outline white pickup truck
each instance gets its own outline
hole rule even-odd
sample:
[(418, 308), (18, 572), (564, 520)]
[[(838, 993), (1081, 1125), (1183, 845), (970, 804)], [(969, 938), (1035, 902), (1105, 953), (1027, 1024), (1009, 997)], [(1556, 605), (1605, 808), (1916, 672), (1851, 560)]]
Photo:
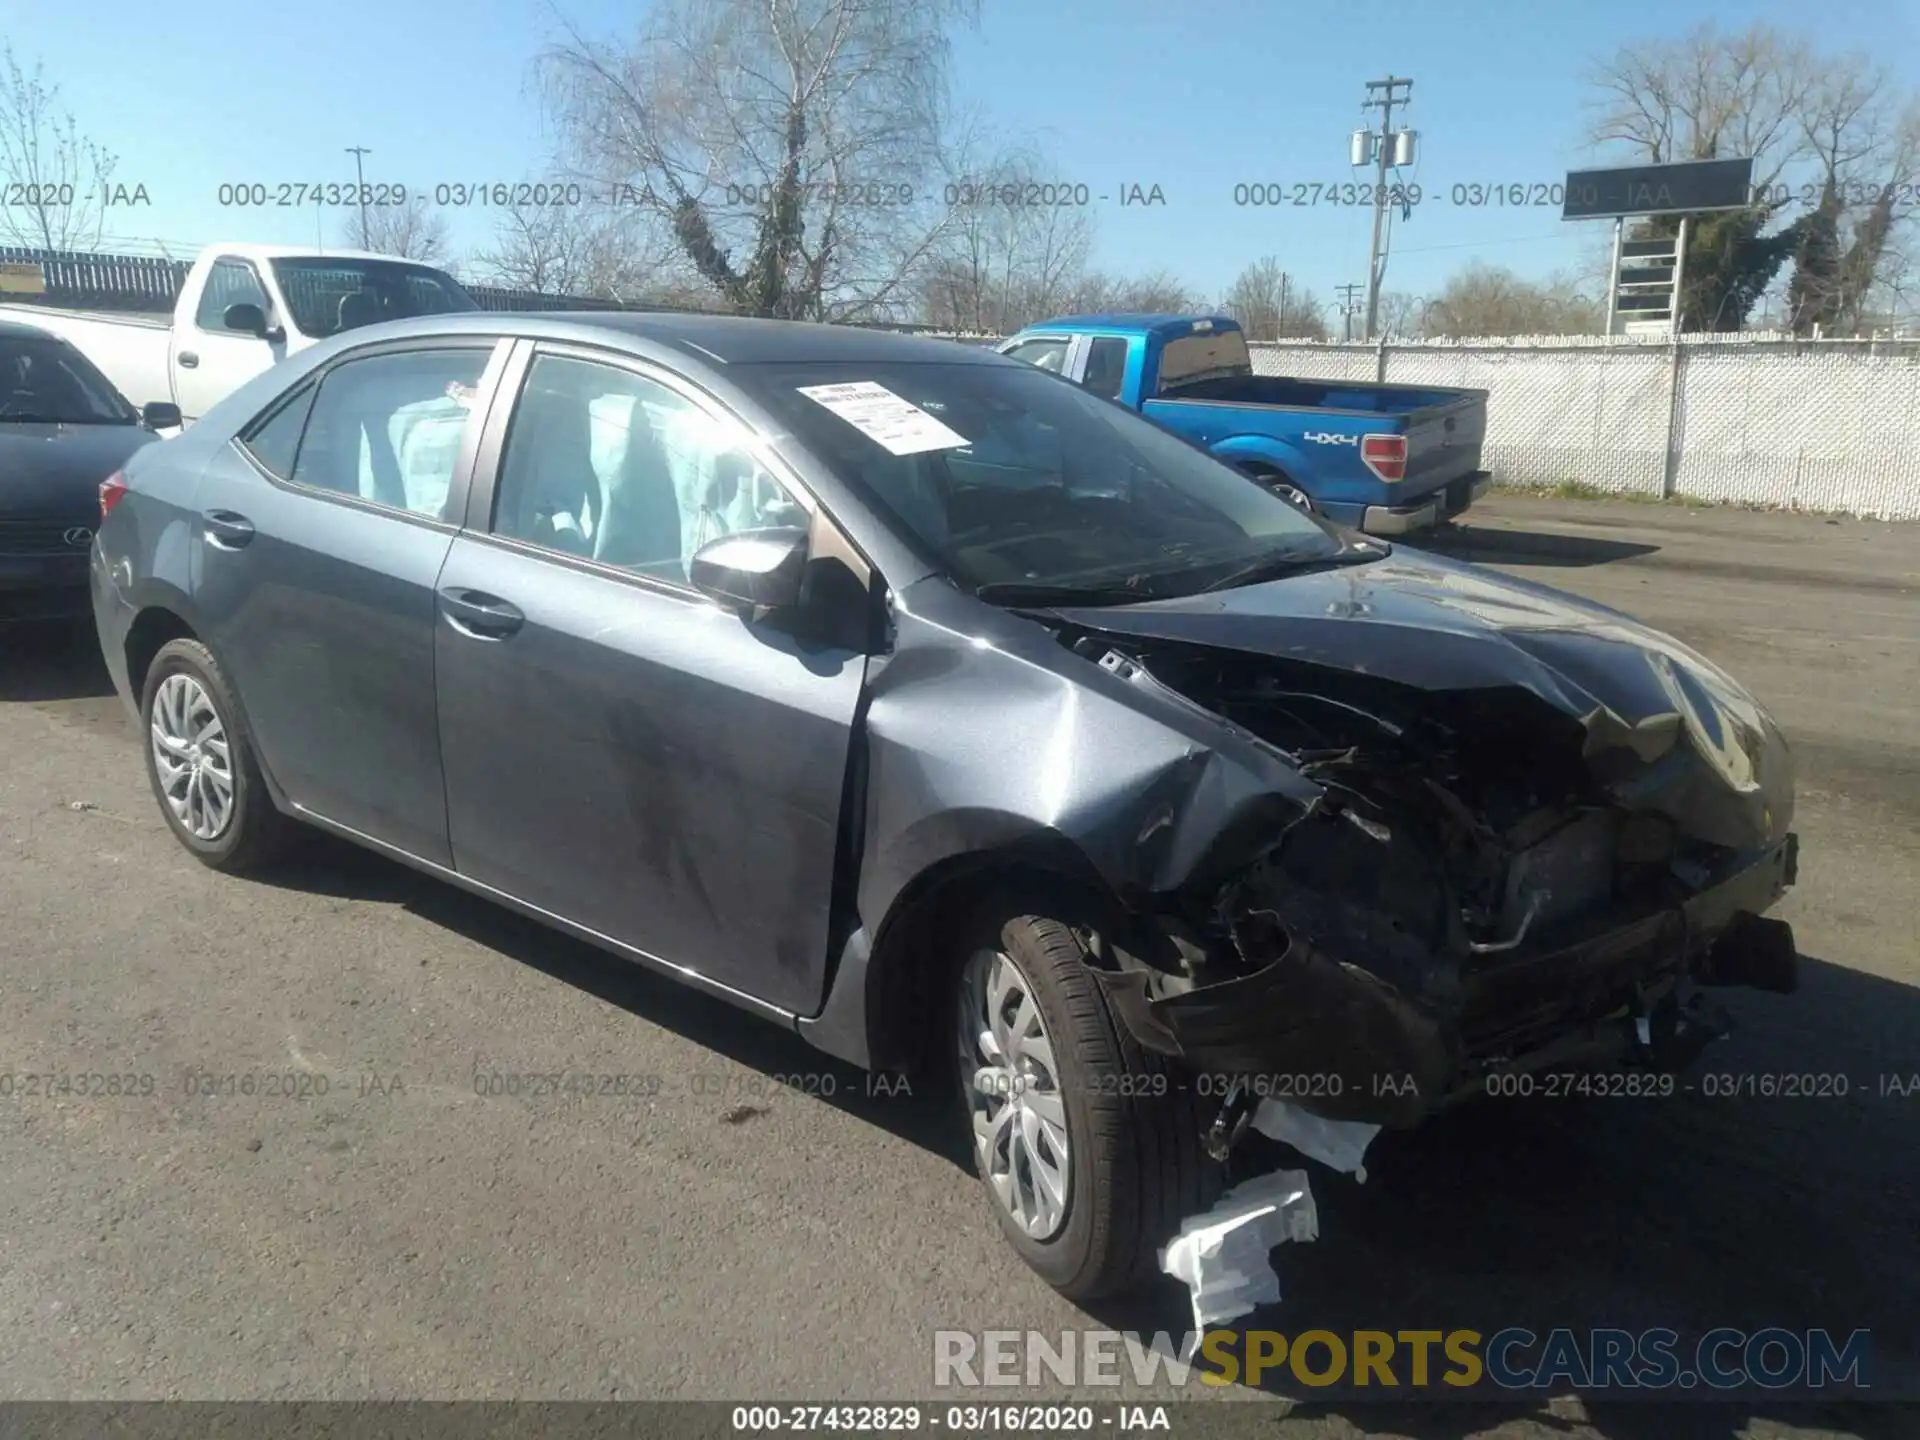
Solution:
[(68, 339), (138, 407), (152, 401), (173, 401), (189, 424), (227, 394), (280, 359), (346, 329), (410, 316), (477, 309), (476, 302), (447, 273), (415, 261), (367, 252), (224, 242), (203, 249), (186, 279), (171, 319), (100, 311), (61, 310), (39, 305), (0, 305), (0, 319), (18, 319)]

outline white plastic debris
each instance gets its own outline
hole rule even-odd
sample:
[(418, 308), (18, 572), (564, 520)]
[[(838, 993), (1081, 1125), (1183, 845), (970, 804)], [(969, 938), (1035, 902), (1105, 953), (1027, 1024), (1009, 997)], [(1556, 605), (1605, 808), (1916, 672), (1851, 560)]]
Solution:
[(1376, 1124), (1326, 1119), (1283, 1100), (1269, 1098), (1260, 1100), (1251, 1120), (1252, 1129), (1291, 1146), (1310, 1159), (1317, 1160), (1340, 1172), (1353, 1174), (1358, 1182), (1365, 1183), (1366, 1173), (1361, 1160), (1380, 1126)]
[(1161, 1270), (1188, 1285), (1192, 1296), (1195, 1343), (1208, 1329), (1281, 1299), (1278, 1278), (1268, 1261), (1268, 1252), (1279, 1243), (1313, 1241), (1318, 1235), (1317, 1214), (1305, 1172), (1286, 1170), (1250, 1179), (1228, 1190), (1210, 1210), (1188, 1218), (1160, 1256)]

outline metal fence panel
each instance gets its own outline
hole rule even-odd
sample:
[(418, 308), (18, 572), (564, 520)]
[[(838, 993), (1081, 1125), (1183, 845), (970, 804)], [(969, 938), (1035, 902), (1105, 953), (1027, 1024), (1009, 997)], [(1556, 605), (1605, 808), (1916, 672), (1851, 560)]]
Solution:
[(1674, 494), (1709, 500), (1840, 511), (1884, 519), (1920, 519), (1920, 345), (1897, 342), (1821, 342), (1688, 336), (1680, 343), (1554, 338), (1496, 343), (1395, 343), (1385, 347), (1287, 342), (1252, 346), (1257, 373), (1368, 380), (1383, 369), (1388, 383), (1484, 388), (1490, 392), (1484, 462), (1503, 483), (1540, 486), (1572, 481), (1619, 493)]
[(1687, 347), (1680, 367), (1681, 387), (1676, 429), (1674, 491), (1710, 500), (1761, 503), (1893, 518), (1920, 518), (1920, 356), (1865, 352), (1852, 348), (1749, 351), (1744, 347)]

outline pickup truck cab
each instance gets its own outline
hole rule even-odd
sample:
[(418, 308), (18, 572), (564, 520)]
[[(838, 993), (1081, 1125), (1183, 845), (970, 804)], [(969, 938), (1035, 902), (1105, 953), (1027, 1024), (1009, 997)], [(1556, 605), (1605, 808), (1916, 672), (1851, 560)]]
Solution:
[(998, 346), (999, 352), (1036, 364), (1134, 411), (1199, 445), (1304, 508), (1351, 527), (1383, 536), (1404, 535), (1445, 522), (1467, 509), (1492, 480), (1481, 467), (1487, 391), (1255, 375), (1244, 332), (1229, 316), (1113, 315), (1058, 318), (1024, 330)]
[(60, 310), (38, 305), (0, 306), (0, 319), (27, 322), (72, 342), (137, 408), (159, 400), (177, 405), (186, 424), (198, 419), (216, 402), (278, 361), (342, 331), (386, 320), (477, 309), (477, 302), (447, 273), (416, 261), (370, 252), (228, 242), (207, 246), (195, 261), (178, 296), (172, 317)]

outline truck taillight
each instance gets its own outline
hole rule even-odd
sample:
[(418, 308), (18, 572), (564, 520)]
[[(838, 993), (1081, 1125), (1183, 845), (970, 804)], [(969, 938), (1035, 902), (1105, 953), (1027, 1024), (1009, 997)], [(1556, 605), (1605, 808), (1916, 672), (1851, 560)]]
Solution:
[(1404, 479), (1406, 471), (1407, 443), (1405, 436), (1400, 434), (1369, 434), (1362, 437), (1361, 458), (1372, 472), (1384, 481), (1399, 481)]
[(105, 520), (129, 491), (122, 471), (116, 471), (104, 480), (99, 487), (99, 504), (101, 520)]

